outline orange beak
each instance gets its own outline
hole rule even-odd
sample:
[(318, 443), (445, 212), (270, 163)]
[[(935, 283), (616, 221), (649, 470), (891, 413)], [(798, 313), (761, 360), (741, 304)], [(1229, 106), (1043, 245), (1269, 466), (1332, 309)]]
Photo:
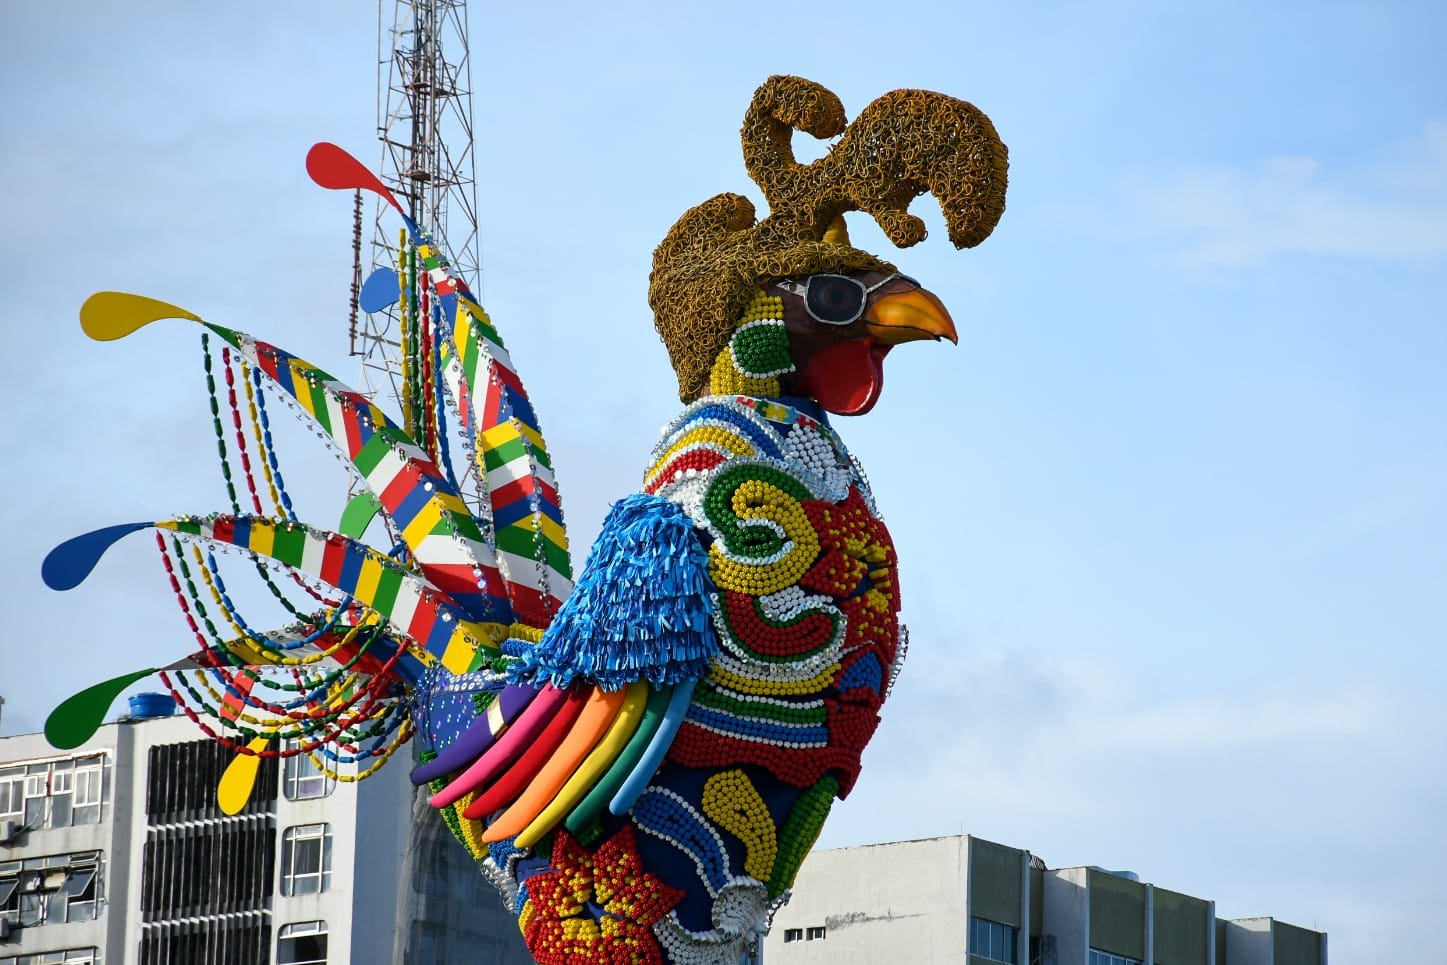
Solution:
[(958, 345), (957, 331), (947, 310), (936, 296), (923, 288), (914, 288), (906, 291), (874, 297), (864, 315), (867, 330), (882, 345), (895, 345), (910, 341), (926, 339), (946, 339)]

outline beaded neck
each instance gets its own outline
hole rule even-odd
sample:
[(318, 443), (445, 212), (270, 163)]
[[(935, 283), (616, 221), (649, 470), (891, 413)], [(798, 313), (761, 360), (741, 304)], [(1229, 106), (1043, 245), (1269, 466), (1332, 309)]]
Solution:
[(736, 395), (734, 401), (751, 409), (770, 422), (787, 427), (817, 428), (850, 463), (854, 461), (843, 441), (830, 423), (826, 412), (818, 402), (808, 397), (794, 396), (760, 397)]

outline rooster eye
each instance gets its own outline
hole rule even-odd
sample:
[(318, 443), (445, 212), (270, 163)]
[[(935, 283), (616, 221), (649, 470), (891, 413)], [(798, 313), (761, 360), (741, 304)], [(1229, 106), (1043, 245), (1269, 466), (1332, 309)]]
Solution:
[(843, 275), (826, 274), (813, 276), (808, 279), (805, 303), (810, 315), (817, 320), (828, 324), (841, 325), (852, 323), (859, 318), (863, 311), (866, 291), (863, 285), (855, 279)]

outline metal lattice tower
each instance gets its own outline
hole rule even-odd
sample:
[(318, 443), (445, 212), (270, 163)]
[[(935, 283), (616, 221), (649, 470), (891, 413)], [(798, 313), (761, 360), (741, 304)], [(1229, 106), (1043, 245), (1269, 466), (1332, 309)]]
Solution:
[[(472, 291), (479, 294), (480, 263), (467, 13), (464, 0), (378, 0), (378, 132), (382, 145), (380, 175), (416, 223), (431, 231)], [(490, 887), (463, 850), (455, 846), (428, 801), (430, 789), (425, 785), (414, 789), (409, 839), (399, 872), (399, 920), (408, 923), (396, 931), (391, 960), (406, 965), (424, 965), (438, 961), (531, 962), (516, 926), (500, 905), (483, 894)], [(390, 397), (404, 412), (402, 321), (396, 308), (357, 316), (351, 331), (351, 353), (362, 358), (361, 390), (372, 398)], [(379, 200), (372, 217), (370, 269), (397, 266), (398, 218)], [(486, 517), (487, 502), (477, 493), (475, 469), (464, 472), (464, 494), (475, 514)], [(364, 270), (360, 252), (361, 202), (357, 210), (358, 265), (356, 286)]]
[[(381, 177), (407, 207), (412, 218), (447, 246), (451, 261), (476, 293), (481, 265), (478, 229), (467, 12), (464, 0), (378, 0), (378, 131), (382, 146)], [(402, 355), (397, 316), (391, 311), (357, 317), (350, 328), (350, 352), (362, 359), (361, 390), (372, 398), (389, 396), (400, 404)], [(396, 266), (397, 226), (395, 215), (387, 219), (385, 203), (378, 202), (373, 218), (371, 267)]]

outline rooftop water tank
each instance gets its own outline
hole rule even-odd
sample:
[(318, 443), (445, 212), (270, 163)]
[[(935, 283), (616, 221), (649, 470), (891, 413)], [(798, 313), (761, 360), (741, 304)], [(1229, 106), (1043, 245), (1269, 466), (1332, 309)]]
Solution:
[(133, 695), (129, 699), (130, 718), (137, 720), (168, 717), (174, 715), (176, 708), (176, 703), (173, 697), (165, 693), (150, 692)]

